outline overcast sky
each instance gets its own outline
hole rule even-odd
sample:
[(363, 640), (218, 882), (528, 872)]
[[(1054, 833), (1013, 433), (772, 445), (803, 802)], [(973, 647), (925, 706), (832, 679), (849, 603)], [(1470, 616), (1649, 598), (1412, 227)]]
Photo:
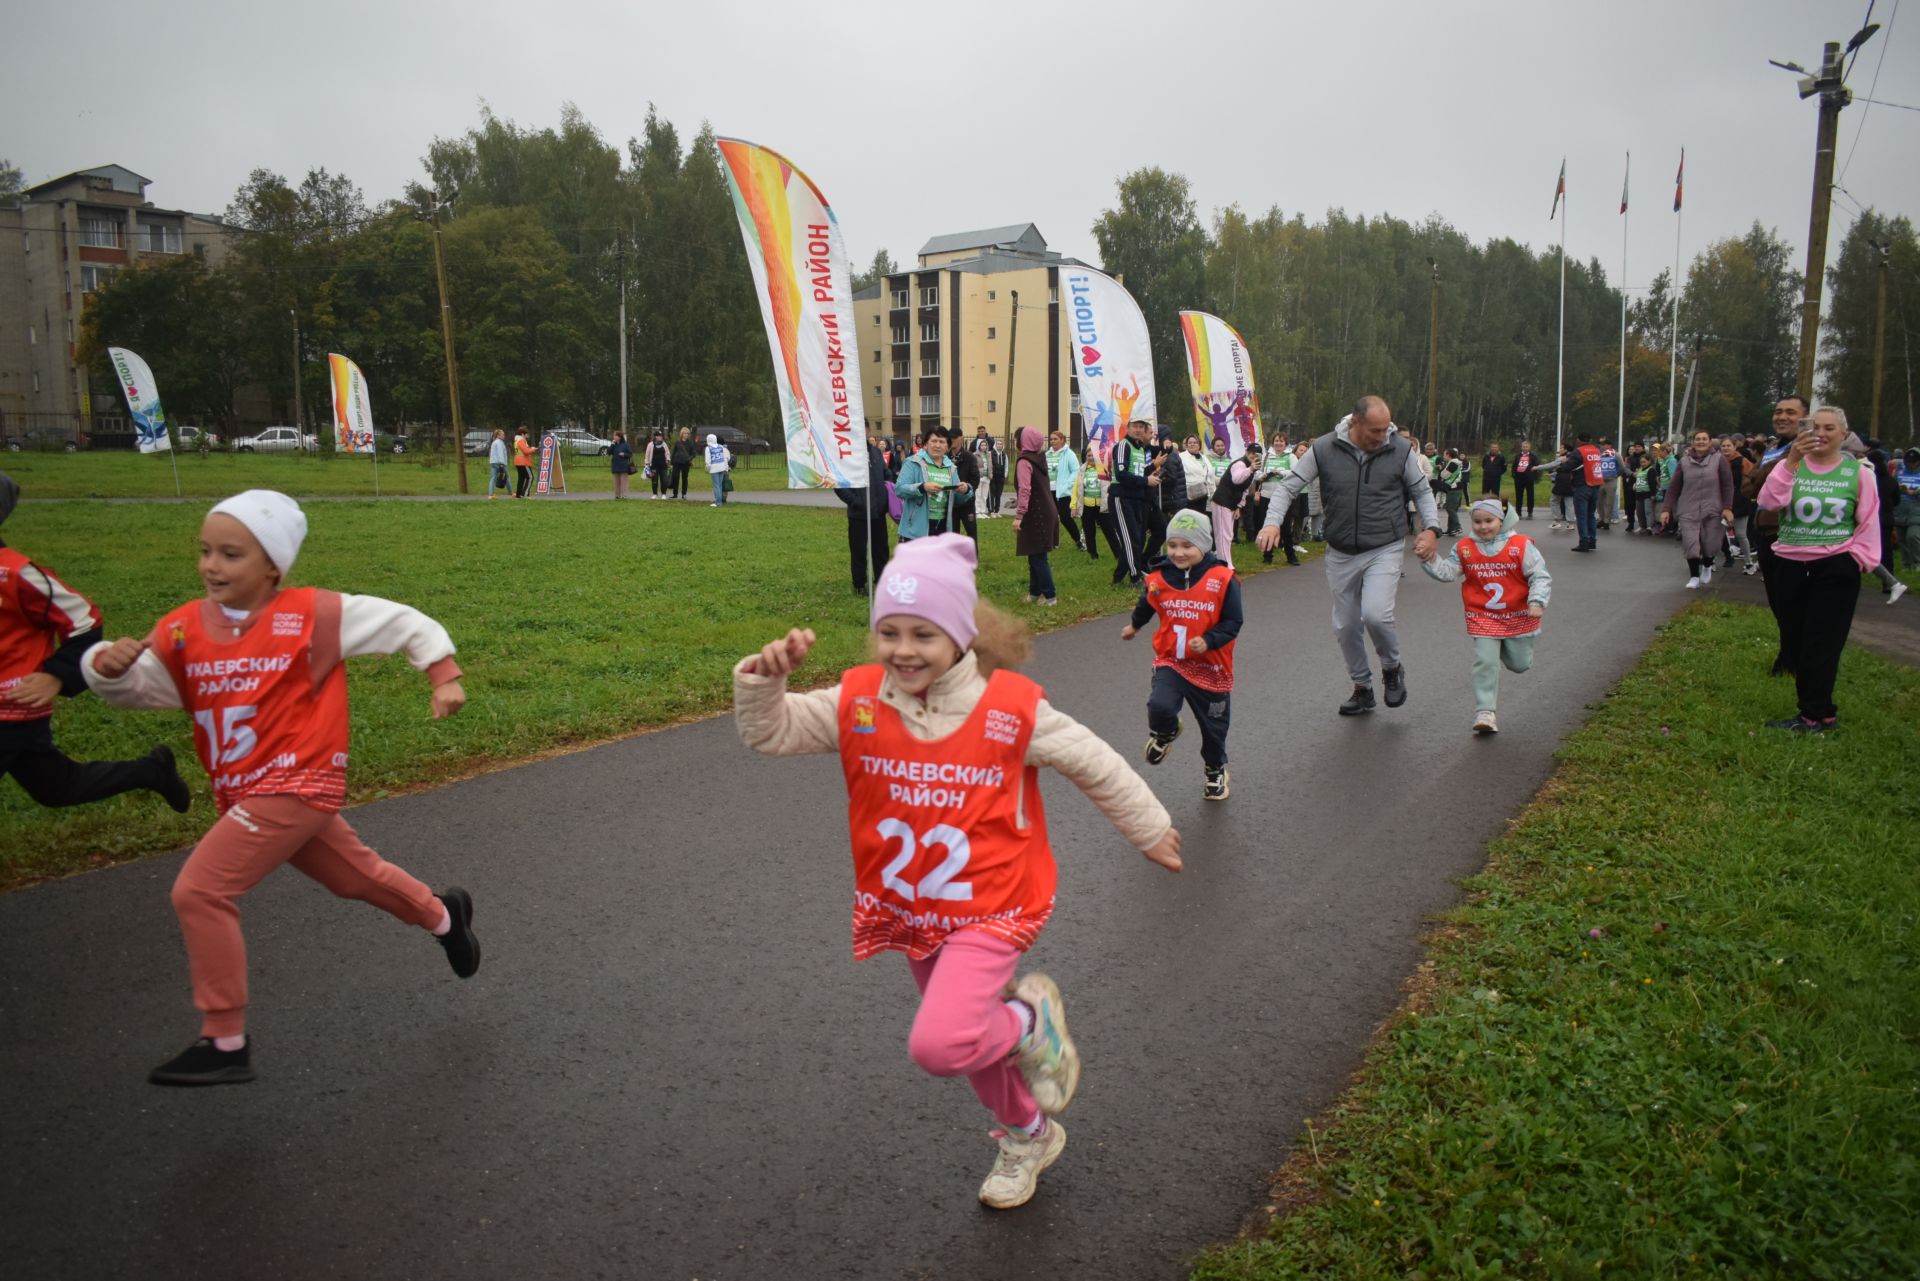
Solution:
[[(1568, 253), (1598, 258), (1617, 280), (1623, 227), (1617, 210), (1626, 151), (1634, 156), (1629, 287), (1639, 288), (1674, 258), (1673, 178), (1682, 144), (1687, 153), (1684, 255), (1759, 221), (1782, 232), (1803, 263), (1817, 110), (1767, 58), (1816, 65), (1824, 40), (1844, 41), (1861, 26), (1866, 0), (1697, 0), (1489, 3), (1134, 3), (845, 3), (466, 0), (458, 6), (348, 0), (326, 5), (94, 0), (22, 5), (8, 17), (8, 73), (0, 79), (0, 151), (33, 181), (113, 162), (148, 176), (156, 204), (218, 213), (254, 166), (297, 177), (316, 165), (351, 176), (372, 202), (400, 195), (433, 137), (457, 135), (476, 123), (479, 101), (523, 126), (550, 126), (570, 100), (617, 146), (639, 130), (650, 101), (689, 138), (701, 125), (778, 148), (809, 172), (838, 210), (856, 267), (883, 245), (904, 263), (933, 234), (1033, 220), (1056, 250), (1098, 261), (1090, 226), (1125, 171), (1154, 164), (1187, 176), (1204, 220), (1226, 205), (1319, 216), (1330, 207), (1418, 220), (1436, 211), (1478, 242), (1501, 234), (1545, 248), (1560, 235), (1547, 216), (1562, 154), (1569, 165)], [(1920, 208), (1920, 112), (1855, 102), (1840, 118), (1841, 183), (1858, 203), (1913, 217)], [(1849, 76), (1854, 91), (1920, 107), (1920, 4), (1877, 0), (1872, 17), (1883, 25)], [(1851, 218), (1848, 200), (1836, 196), (1832, 253)]]

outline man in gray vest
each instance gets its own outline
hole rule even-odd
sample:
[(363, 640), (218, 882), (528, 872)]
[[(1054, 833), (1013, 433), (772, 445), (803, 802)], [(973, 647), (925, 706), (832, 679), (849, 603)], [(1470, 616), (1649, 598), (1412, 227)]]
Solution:
[(1408, 503), (1416, 506), (1421, 529), (1413, 549), (1422, 560), (1433, 561), (1440, 528), (1432, 489), (1405, 436), (1392, 424), (1389, 408), (1379, 396), (1362, 396), (1351, 414), (1314, 443), (1283, 480), (1255, 543), (1264, 551), (1273, 549), (1281, 540), (1278, 517), (1304, 488), (1318, 481), (1324, 518), (1327, 574), (1333, 601), (1333, 627), (1354, 684), (1352, 696), (1338, 708), (1340, 715), (1360, 715), (1372, 711), (1376, 704), (1365, 640), (1369, 634), (1382, 663), (1386, 706), (1395, 708), (1406, 702), (1407, 690), (1394, 623), (1394, 607), (1410, 525)]

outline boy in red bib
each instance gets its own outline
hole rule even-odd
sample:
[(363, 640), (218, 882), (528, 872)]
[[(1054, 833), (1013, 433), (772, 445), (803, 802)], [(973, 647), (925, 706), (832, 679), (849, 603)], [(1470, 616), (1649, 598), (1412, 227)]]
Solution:
[(196, 724), (195, 743), (222, 816), (187, 859), (172, 889), (202, 1020), (201, 1039), (148, 1075), (154, 1084), (184, 1086), (251, 1082), (246, 963), (236, 901), (275, 868), (287, 862), (339, 896), (359, 899), (435, 934), (458, 977), (470, 977), (479, 966), (480, 947), (471, 930), (472, 898), (456, 887), (439, 895), (365, 846), (338, 812), (346, 797), (349, 730), (345, 658), (401, 652), (431, 680), (434, 718), (455, 714), (465, 701), (445, 628), (418, 611), (390, 601), (282, 585), (307, 531), (299, 505), (277, 491), (251, 490), (216, 505), (201, 526), (199, 569), (208, 594), (163, 616), (145, 641), (124, 639), (91, 647), (81, 664), (88, 683), (107, 701), (126, 708), (184, 708)]
[(1496, 706), (1501, 667), (1517, 673), (1530, 669), (1551, 589), (1551, 578), (1538, 547), (1527, 536), (1516, 533), (1518, 510), (1505, 510), (1498, 498), (1482, 498), (1471, 509), (1472, 538), (1462, 538), (1452, 551), (1422, 566), (1430, 576), (1441, 582), (1460, 581), (1468, 632), (1474, 643), (1473, 682), (1477, 709), (1471, 732), (1477, 735), (1497, 734)]
[(788, 694), (785, 682), (815, 644), (813, 631), (796, 629), (735, 665), (736, 719), (744, 743), (768, 755), (839, 752), (847, 789), (854, 876), (852, 939), (855, 959), (902, 951), (923, 997), (908, 1040), (912, 1059), (933, 1076), (964, 1075), (998, 1122), (999, 1156), (978, 1195), (993, 1209), (1023, 1205), (1066, 1145), (1065, 1130), (1053, 1117), (1067, 1106), (1077, 1086), (1081, 1062), (1067, 1030), (1059, 988), (1043, 975), (1014, 973), (1053, 911), (1056, 875), (1037, 778), (1039, 767), (1056, 767), (1091, 796), (1120, 832), (1152, 861), (1178, 872), (1180, 840), (1164, 809), (1118, 754), (1078, 723), (1048, 705), (1040, 686), (1010, 670), (1030, 645), (1021, 624), (976, 601), (974, 544), (963, 535), (941, 534), (903, 544), (878, 582), (871, 612), (876, 663), (853, 668), (832, 688)]
[(1144, 752), (1147, 763), (1159, 765), (1183, 729), (1179, 712), (1183, 703), (1192, 710), (1201, 731), (1206, 801), (1224, 801), (1230, 793), (1226, 739), (1230, 726), (1234, 644), (1243, 622), (1239, 583), (1232, 568), (1212, 555), (1218, 527), (1195, 512), (1180, 512), (1170, 519), (1165, 539), (1166, 557), (1147, 576), (1141, 596), (1121, 634), (1127, 640), (1157, 614), (1160, 620), (1154, 635), (1154, 665), (1148, 712), (1150, 735)]
[[(59, 807), (88, 803), (137, 789), (153, 790), (177, 812), (187, 812), (192, 795), (175, 767), (172, 750), (162, 744), (138, 760), (76, 762), (56, 748), (50, 727), (56, 697), (74, 697), (86, 689), (79, 662), (87, 649), (101, 638), (103, 625), (97, 608), (44, 567), (0, 541), (0, 778), (11, 774), (32, 799), (42, 806)], [(12, 478), (0, 472), (0, 523), (4, 523), (18, 501), (19, 488)]]

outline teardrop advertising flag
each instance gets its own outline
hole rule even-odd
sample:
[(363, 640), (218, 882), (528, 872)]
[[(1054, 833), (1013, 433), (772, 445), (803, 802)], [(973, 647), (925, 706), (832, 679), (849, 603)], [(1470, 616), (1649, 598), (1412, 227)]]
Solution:
[(172, 446), (153, 374), (142, 358), (125, 348), (108, 347), (108, 354), (120, 383), (136, 432), (137, 449), (143, 454), (170, 451)]
[(867, 488), (868, 476), (865, 414), (858, 374), (852, 291), (845, 247), (836, 216), (819, 188), (794, 164), (773, 150), (738, 139), (717, 140), (765, 324), (783, 420), (789, 489)]
[(1250, 355), (1242, 338), (1234, 328), (1216, 316), (1200, 311), (1182, 310), (1180, 317), (1188, 360), (1189, 379), (1201, 435), (1208, 449), (1215, 438), (1226, 438), (1229, 454), (1238, 456), (1250, 444), (1260, 441), (1259, 409)]
[(354, 361), (340, 354), (329, 353), (328, 360), (335, 426), (335, 447), (337, 452), (376, 454), (375, 432), (365, 377)]
[(1094, 449), (1100, 475), (1108, 475), (1110, 452), (1129, 422), (1140, 419), (1155, 424), (1157, 412), (1149, 335), (1143, 313), (1136, 302), (1116, 280), (1087, 266), (1060, 266), (1059, 284), (1080, 393), (1082, 420), (1089, 446)]

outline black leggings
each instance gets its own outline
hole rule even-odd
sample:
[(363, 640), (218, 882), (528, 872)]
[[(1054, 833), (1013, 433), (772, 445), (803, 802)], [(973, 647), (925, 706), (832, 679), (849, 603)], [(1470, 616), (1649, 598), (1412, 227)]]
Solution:
[(1774, 555), (1773, 600), (1780, 627), (1781, 653), (1795, 680), (1800, 715), (1809, 719), (1825, 719), (1838, 715), (1833, 698), (1839, 663), (1851, 626), (1860, 590), (1861, 571), (1850, 554), (1836, 553), (1813, 560), (1800, 560)]
[[(1072, 501), (1070, 496), (1055, 495), (1054, 501), (1062, 531), (1079, 547), (1082, 542), (1081, 530), (1072, 513)], [(1093, 521), (1088, 521), (1089, 541), (1090, 543)], [(1094, 556), (1097, 560), (1097, 550)]]
[(1534, 496), (1537, 477), (1531, 472), (1524, 475), (1516, 474), (1514, 480), (1515, 487), (1514, 510), (1531, 518), (1534, 510), (1535, 500)]
[(516, 465), (517, 480), (515, 492), (517, 497), (524, 498), (528, 496), (532, 479), (532, 467), (523, 465)]
[(691, 462), (673, 463), (670, 493), (680, 498), (685, 498), (689, 491), (689, 482)]
[(152, 756), (125, 761), (77, 762), (56, 749), (49, 729), (43, 721), (39, 730), (10, 731), (7, 742), (0, 745), (0, 778), (10, 773), (33, 800), (45, 807), (64, 807), (93, 802), (136, 789), (157, 790), (166, 779), (160, 762)]

